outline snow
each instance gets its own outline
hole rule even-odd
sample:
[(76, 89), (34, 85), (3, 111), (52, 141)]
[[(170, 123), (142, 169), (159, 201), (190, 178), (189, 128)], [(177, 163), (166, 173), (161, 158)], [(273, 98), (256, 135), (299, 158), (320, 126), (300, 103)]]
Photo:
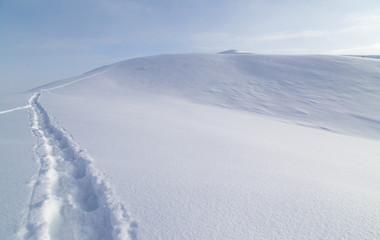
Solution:
[[(34, 154), (40, 170), (30, 169), (24, 179), (35, 179), (31, 184), (22, 186), (27, 192), (18, 196), (30, 196), (13, 204), (13, 195), (2, 201), (24, 216), (24, 221), (17, 223), (17, 236), (21, 239), (320, 239), (380, 239), (380, 174), (380, 134), (380, 62), (374, 59), (332, 56), (294, 56), (234, 54), (197, 54), (163, 55), (133, 59), (100, 68), (80, 76), (49, 84), (32, 90), (29, 102), (0, 109), (0, 120), (9, 127), (11, 119), (30, 113), (30, 127), (32, 132), (28, 137), (18, 134), (14, 128), (7, 129), (7, 136), (22, 137), (24, 145), (30, 144), (30, 155)], [(13, 223), (6, 223), (4, 239), (13, 239), (10, 229)], [(13, 186), (20, 186), (20, 180), (16, 178), (11, 181)], [(19, 119), (16, 125), (28, 125), (24, 115), (24, 123)], [(17, 167), (7, 166), (10, 172), (17, 172)], [(29, 163), (24, 166), (32, 166), (33, 160), (29, 155)], [(4, 178), (1, 182), (4, 188), (8, 187)], [(3, 139), (1, 149), (7, 148)]]
[(66, 131), (55, 126), (46, 110), (39, 104), (38, 99), (41, 93), (35, 93), (30, 100), (30, 105), (32, 109), (32, 130), (38, 141), (35, 151), (40, 161), (41, 167), (34, 185), (25, 228), (20, 232), (25, 238), (40, 239), (128, 239), (135, 236), (132, 222), (129, 230), (129, 217), (126, 212), (123, 205), (115, 201), (111, 188), (100, 173), (92, 166), (92, 159), (77, 146)]
[[(34, 142), (29, 130), (28, 117), (26, 110), (22, 110), (0, 115), (0, 162), (1, 166), (0, 171), (0, 239), (15, 239), (15, 235), (19, 227), (23, 224), (21, 220), (25, 214), (27, 209), (31, 192), (30, 181), (38, 170), (38, 166), (33, 160), (33, 154), (31, 150), (31, 146)], [(11, 101), (7, 104), (11, 106), (15, 102)]]
[[(104, 73), (101, 78), (89, 78), (94, 85), (103, 86), (124, 95), (123, 91), (146, 92), (175, 96), (203, 104), (209, 104), (263, 114), (296, 124), (364, 137), (379, 138), (380, 134), (380, 115), (378, 109), (380, 109), (380, 89), (379, 76), (380, 68), (378, 60), (331, 56), (299, 56), (212, 54), (189, 54), (185, 55), (164, 55), (132, 59), (108, 67), (113, 69)], [(80, 81), (77, 86), (84, 91), (95, 91), (95, 88), (87, 89), (87, 81)]]

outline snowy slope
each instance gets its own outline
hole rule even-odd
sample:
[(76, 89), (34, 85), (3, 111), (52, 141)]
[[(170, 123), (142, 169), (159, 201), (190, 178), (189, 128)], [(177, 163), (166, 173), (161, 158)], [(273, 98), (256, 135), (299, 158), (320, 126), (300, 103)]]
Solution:
[(129, 60), (109, 66), (110, 71), (104, 73), (100, 79), (90, 78), (83, 82), (85, 88), (88, 81), (100, 86), (106, 85), (110, 89), (122, 91), (127, 90), (150, 92), (159, 94), (172, 95), (198, 102), (254, 112), (275, 117), (284, 120), (303, 125), (354, 135), (376, 138), (380, 138), (380, 83), (379, 79), (380, 65), (378, 60), (333, 56), (281, 56), (242, 54), (218, 54), (214, 55), (200, 54), (190, 54), (186, 55), (165, 55), (140, 58)]
[(164, 55), (132, 59), (97, 69), (80, 76), (49, 84), (32, 90), (30, 101), (23, 109), (12, 106), (13, 112), (4, 112), (1, 116), (29, 111), (31, 128), (37, 144), (34, 148), (37, 162), (41, 165), (34, 182), (26, 216), (18, 232), (20, 239), (297, 239), (380, 239), (380, 161), (380, 98), (380, 60), (332, 56), (289, 56), (242, 54), (230, 51), (223, 54), (198, 54)]
[(328, 132), (275, 122), (246, 113), (189, 103), (178, 100), (151, 96), (138, 97), (134, 96), (122, 97), (109, 94), (94, 98), (49, 93), (40, 100), (44, 104), (91, 154), (96, 161), (96, 166), (112, 178), (113, 183), (131, 215), (138, 223), (138, 239), (341, 239), (375, 239), (379, 237), (379, 171), (380, 143), (333, 134)]

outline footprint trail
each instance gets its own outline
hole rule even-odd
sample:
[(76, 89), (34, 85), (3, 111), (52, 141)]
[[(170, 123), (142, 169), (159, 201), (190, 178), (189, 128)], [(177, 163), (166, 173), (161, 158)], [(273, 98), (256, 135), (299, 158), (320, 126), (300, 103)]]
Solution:
[(38, 101), (41, 92), (35, 94), (29, 99), (32, 131), (38, 141), (35, 149), (36, 155), (40, 163), (40, 169), (34, 183), (28, 214), (25, 221), (25, 227), (20, 231), (21, 239), (52, 239), (57, 240), (70, 239), (93, 240), (100, 239), (105, 240), (110, 239), (117, 240), (136, 239), (137, 223), (131, 220), (124, 206), (119, 202), (105, 176), (94, 168), (91, 157), (81, 149), (66, 130), (60, 127)]

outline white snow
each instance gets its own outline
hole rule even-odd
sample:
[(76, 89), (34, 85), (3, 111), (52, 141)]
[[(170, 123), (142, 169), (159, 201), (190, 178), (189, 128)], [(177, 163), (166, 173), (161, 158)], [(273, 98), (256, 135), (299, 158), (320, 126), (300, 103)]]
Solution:
[(20, 235), (27, 239), (128, 239), (135, 236), (133, 226), (123, 205), (116, 201), (111, 188), (100, 173), (92, 166), (92, 160), (84, 151), (79, 148), (66, 131), (56, 126), (47, 112), (37, 101), (41, 93), (35, 93), (30, 100), (30, 105), (32, 109), (32, 130), (38, 141), (35, 151), (40, 161), (41, 167), (34, 185), (25, 228), (20, 231)]
[[(380, 239), (380, 233), (380, 85), (380, 61), (375, 59), (331, 56), (294, 56), (233, 54), (198, 54), (164, 55), (132, 59), (100, 68), (78, 77), (60, 81), (34, 89), (28, 105), (14, 105), (1, 109), (0, 121), (9, 121), (9, 117), (30, 111), (32, 132), (37, 142), (34, 146), (35, 155), (40, 168), (29, 191), (30, 201), (23, 200), (26, 209), (25, 220), (19, 223), (18, 237), (22, 239), (356, 239)], [(5, 229), (4, 239), (13, 239), (10, 231)], [(22, 207), (12, 207), (16, 211), (22, 211)], [(1, 201), (11, 205), (11, 199)]]
[(25, 209), (27, 209), (31, 191), (29, 182), (36, 173), (38, 167), (33, 160), (33, 154), (31, 150), (33, 139), (30, 133), (28, 122), (28, 113), (24, 110), (0, 115), (0, 165), (1, 163), (0, 173), (0, 239), (15, 239), (14, 236), (21, 224), (21, 220), (25, 214)]
[[(293, 123), (348, 134), (376, 138), (380, 138), (380, 115), (378, 109), (380, 109), (380, 87), (379, 78), (380, 66), (378, 60), (331, 56), (300, 56), (212, 54), (189, 54), (185, 55), (165, 55), (133, 59), (109, 66), (112, 70), (104, 73), (101, 78), (90, 78), (84, 81), (80, 81), (72, 91), (98, 91), (99, 95), (105, 94), (98, 89), (106, 88), (110, 91), (115, 91), (124, 96), (124, 91), (145, 92), (174, 96), (203, 104), (209, 104), (258, 113), (274, 117), (282, 121), (289, 121)], [(89, 80), (95, 87), (87, 87)]]
[(24, 106), (18, 107), (2, 111), (0, 111), (0, 114), (3, 114), (12, 112), (26, 109), (30, 107), (30, 105), (26, 105)]

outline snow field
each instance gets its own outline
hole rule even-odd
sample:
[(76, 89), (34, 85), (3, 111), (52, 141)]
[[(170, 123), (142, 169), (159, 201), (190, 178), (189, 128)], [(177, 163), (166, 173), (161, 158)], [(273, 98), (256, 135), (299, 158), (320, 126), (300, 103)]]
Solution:
[(30, 127), (27, 120), (28, 116), (27, 111), (23, 110), (0, 115), (0, 162), (1, 166), (0, 171), (0, 239), (16, 239), (15, 234), (18, 230), (21, 224), (27, 208), (29, 199), (31, 192), (31, 187), (30, 182), (38, 169), (38, 165), (33, 159), (33, 153), (30, 148), (33, 144), (33, 138), (30, 132)]
[(164, 55), (132, 59), (109, 66), (112, 70), (42, 94), (41, 102), (95, 159), (97, 167), (112, 178), (112, 182), (131, 214), (139, 222), (138, 239), (379, 239), (380, 179), (379, 143), (365, 138), (377, 139), (380, 133), (379, 92), (380, 64), (378, 60), (328, 56), (281, 56), (241, 54), (183, 54), (179, 55)]
[(76, 82), (71, 91), (76, 92), (102, 95), (106, 92), (113, 92), (117, 94), (139, 94), (150, 93), (176, 97), (194, 102), (247, 111), (275, 118), (280, 121), (351, 135), (380, 139), (380, 81), (380, 60), (351, 57), (317, 55), (305, 56), (259, 55), (247, 54), (178, 54), (136, 58), (114, 64), (107, 67), (112, 70), (99, 69), (105, 73)]
[(164, 96), (105, 93), (92, 96), (71, 92), (67, 95), (63, 91), (46, 93), (40, 100), (75, 136), (80, 145), (89, 150), (96, 161), (97, 167), (111, 177), (120, 196), (128, 205), (129, 212), (139, 222), (138, 239), (308, 239), (355, 239), (359, 238), (376, 239), (380, 234), (377, 230), (380, 205), (378, 188), (380, 165), (378, 161), (380, 146), (378, 142), (274, 121), (246, 112), (199, 104)]
[[(331, 56), (290, 56), (239, 54), (235, 51), (228, 51), (223, 54), (192, 54), (164, 55), (132, 59), (96, 69), (81, 76), (59, 81), (36, 88), (29, 93), (33, 95), (25, 106), (20, 99), (2, 98), (0, 114), (4, 134), (0, 138), (5, 169), (1, 187), (6, 193), (0, 198), (5, 216), (26, 206), (24, 221), (17, 235), (19, 239), (255, 239), (380, 239), (380, 175), (380, 137), (380, 61), (373, 59)], [(20, 182), (30, 178), (31, 167), (24, 159), (29, 157), (21, 151), (15, 155), (16, 147), (6, 149), (12, 141), (25, 150), (26, 136), (19, 119), (30, 112), (30, 127), (36, 140), (33, 153), (40, 167), (26, 194), (10, 194), (8, 185), (20, 187)], [(2, 219), (3, 239), (13, 239), (14, 224)], [(20, 204), (27, 194), (31, 195), (28, 204)], [(6, 121), (16, 120), (15, 124)]]

